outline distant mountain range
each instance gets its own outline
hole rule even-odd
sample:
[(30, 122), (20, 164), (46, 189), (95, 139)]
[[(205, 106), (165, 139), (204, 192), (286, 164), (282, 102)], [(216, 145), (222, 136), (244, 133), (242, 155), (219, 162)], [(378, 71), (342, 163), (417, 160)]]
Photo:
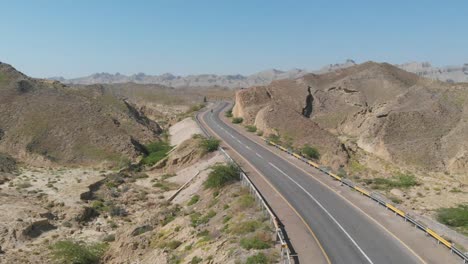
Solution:
[(433, 67), (429, 62), (413, 62), (404, 64), (396, 65), (400, 68), (409, 72), (412, 72), (422, 77), (438, 80), (450, 82), (468, 82), (468, 63), (466, 63), (462, 66)]
[[(142, 84), (159, 84), (178, 88), (183, 87), (202, 87), (219, 86), (233, 88), (267, 85), (275, 80), (300, 78), (306, 74), (311, 73), (319, 74), (345, 68), (356, 65), (355, 61), (348, 59), (344, 63), (330, 64), (314, 71), (308, 71), (304, 69), (294, 69), (287, 71), (283, 71), (275, 69), (267, 70), (250, 75), (222, 75), (208, 74), (181, 76), (174, 75), (170, 73), (166, 73), (161, 75), (149, 75), (141, 73), (130, 75), (125, 75), (118, 73), (113, 74), (109, 73), (97, 73), (84, 77), (70, 79), (66, 79), (62, 77), (53, 77), (48, 79), (60, 81), (61, 83), (86, 85), (95, 84), (102, 84), (123, 83), (132, 82)], [(412, 62), (395, 66), (423, 77), (451, 82), (468, 82), (468, 63), (462, 66), (432, 67), (429, 62)]]

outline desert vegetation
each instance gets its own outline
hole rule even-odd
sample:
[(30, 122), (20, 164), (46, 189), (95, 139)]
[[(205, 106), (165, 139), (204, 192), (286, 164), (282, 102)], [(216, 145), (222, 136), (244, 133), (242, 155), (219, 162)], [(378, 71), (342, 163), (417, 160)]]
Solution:
[(100, 258), (104, 253), (107, 247), (107, 244), (103, 243), (85, 244), (87, 243), (67, 240), (59, 241), (51, 245), (51, 257), (56, 263), (63, 264), (68, 264), (72, 263), (77, 264), (96, 264), (100, 263)]
[(243, 122), (243, 118), (239, 117), (233, 117), (232, 119), (232, 123), (237, 124), (239, 124)]
[(201, 142), (200, 144), (204, 151), (207, 152), (212, 152), (217, 150), (220, 144), (220, 140), (211, 137), (209, 138), (202, 138)]
[(388, 190), (394, 188), (408, 188), (419, 185), (420, 184), (414, 175), (410, 174), (404, 174), (400, 173), (390, 178), (381, 178), (365, 179), (364, 182), (369, 185), (370, 185), (371, 188), (383, 190)]
[(306, 157), (312, 159), (316, 159), (316, 160), (320, 159), (320, 154), (317, 148), (309, 146), (310, 145), (304, 145), (301, 149), (301, 153)]
[(440, 222), (452, 227), (468, 236), (468, 204), (460, 204), (454, 207), (444, 208), (437, 209), (436, 217)]
[(160, 142), (156, 142), (146, 145), (145, 147), (148, 154), (141, 160), (141, 164), (145, 165), (150, 166), (155, 164), (161, 160), (166, 157), (167, 153), (173, 148), (165, 141), (158, 141)]
[(212, 170), (209, 174), (207, 179), (204, 183), (205, 188), (220, 188), (239, 180), (239, 169), (235, 164), (231, 163), (226, 165), (224, 164), (219, 164), (212, 166)]
[(253, 125), (247, 125), (245, 126), (247, 131), (250, 132), (255, 133), (257, 131), (257, 127)]

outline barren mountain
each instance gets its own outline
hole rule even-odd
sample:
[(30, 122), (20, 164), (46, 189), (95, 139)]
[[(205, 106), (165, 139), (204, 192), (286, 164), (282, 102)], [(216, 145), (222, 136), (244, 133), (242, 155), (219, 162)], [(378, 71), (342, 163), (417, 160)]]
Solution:
[(181, 76), (178, 76), (168, 73), (160, 75), (148, 75), (141, 73), (128, 76), (120, 74), (98, 73), (84, 77), (72, 79), (65, 79), (61, 77), (54, 77), (49, 79), (55, 80), (70, 84), (80, 84), (84, 85), (95, 84), (103, 84), (124, 83), (131, 82), (141, 84), (159, 84), (177, 88), (188, 87), (210, 87), (217, 86), (233, 88), (247, 87), (255, 85), (265, 85), (274, 80), (299, 77), (307, 73), (305, 70), (297, 69), (293, 69), (289, 71), (280, 71), (275, 69), (271, 69), (247, 76), (239, 75), (222, 75), (208, 74)]
[[(176, 88), (197, 87), (221, 87), (236, 88), (267, 85), (276, 80), (299, 78), (309, 73), (322, 74), (342, 69), (356, 65), (354, 60), (348, 59), (342, 63), (329, 64), (323, 67), (318, 70), (308, 71), (304, 69), (292, 69), (288, 71), (284, 71), (273, 69), (263, 71), (247, 76), (238, 74), (232, 75), (222, 75), (208, 74), (181, 76), (174, 75), (170, 73), (166, 73), (161, 75), (147, 75), (143, 73), (134, 74), (129, 76), (118, 73), (113, 74), (109, 73), (96, 73), (88, 76), (71, 79), (66, 79), (62, 77), (52, 77), (48, 79), (59, 81), (63, 83), (84, 85), (97, 84), (120, 84), (125, 83), (148, 84), (158, 84)], [(432, 67), (430, 63), (426, 62), (421, 63), (417, 62), (413, 62), (394, 66), (409, 72), (415, 73), (420, 76), (436, 80), (452, 82), (468, 82), (468, 63), (462, 66)]]
[(141, 145), (148, 142), (158, 140), (158, 135), (161, 131), (158, 124), (148, 119), (130, 103), (105, 93), (100, 86), (88, 87), (83, 90), (75, 90), (65, 86), (60, 83), (33, 79), (26, 76), (7, 64), (0, 63), (0, 152), (8, 153), (19, 160), (42, 166), (48, 163), (75, 164), (99, 164), (106, 161), (116, 165), (122, 162), (135, 158), (144, 151)]
[(434, 67), (428, 62), (413, 62), (405, 64), (397, 65), (397, 66), (407, 71), (412, 72), (420, 76), (436, 80), (451, 82), (468, 82), (468, 64), (464, 64), (463, 66), (454, 66), (438, 67)]
[[(234, 115), (244, 117), (246, 123), (253, 124), (268, 133), (278, 133), (283, 136), (291, 136), (297, 147), (307, 143), (317, 146), (324, 155), (323, 162), (331, 164), (339, 163), (344, 164), (343, 159), (330, 158), (337, 154), (341, 157), (351, 157), (356, 147), (387, 161), (403, 167), (427, 171), (436, 171), (459, 174), (466, 173), (468, 166), (468, 84), (452, 84), (425, 79), (386, 63), (367, 62), (358, 65), (336, 70), (322, 75), (310, 74), (294, 80), (276, 81), (267, 86), (255, 87), (238, 91), (236, 95), (236, 103), (233, 111)], [(314, 98), (311, 118), (304, 117), (301, 112), (305, 105), (308, 85)]]

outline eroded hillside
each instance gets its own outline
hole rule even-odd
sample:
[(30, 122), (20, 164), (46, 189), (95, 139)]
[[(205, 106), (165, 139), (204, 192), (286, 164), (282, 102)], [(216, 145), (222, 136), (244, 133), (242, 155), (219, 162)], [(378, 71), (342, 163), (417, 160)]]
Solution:
[[(464, 173), (468, 167), (468, 127), (466, 123), (468, 116), (468, 87), (465, 83), (456, 85), (424, 79), (387, 64), (380, 64), (370, 62), (322, 75), (310, 74), (292, 81), (286, 80), (274, 82), (269, 86), (252, 88), (239, 91), (236, 96), (236, 104), (233, 110), (234, 115), (244, 117), (247, 123), (253, 124), (269, 133), (276, 129), (281, 134), (287, 134), (293, 137), (299, 145), (306, 141), (330, 152), (330, 145), (323, 138), (314, 142), (315, 137), (339, 138), (344, 145), (357, 144), (358, 147), (383, 159), (401, 165), (418, 169), (456, 173)], [(309, 118), (301, 116), (301, 110), (305, 105), (307, 86), (311, 86), (314, 99), (313, 115)], [(334, 150), (339, 152), (341, 148), (339, 144), (335, 144)]]

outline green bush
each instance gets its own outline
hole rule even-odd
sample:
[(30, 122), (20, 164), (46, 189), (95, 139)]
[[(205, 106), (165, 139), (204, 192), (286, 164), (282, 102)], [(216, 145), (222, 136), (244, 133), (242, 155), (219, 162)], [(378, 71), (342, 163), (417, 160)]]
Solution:
[(371, 184), (373, 188), (378, 189), (386, 190), (394, 188), (408, 188), (414, 186), (416, 186), (420, 184), (417, 180), (415, 176), (410, 174), (399, 174), (389, 178), (379, 178), (369, 179), (365, 181), (365, 183), (370, 184)]
[(302, 154), (307, 157), (313, 159), (317, 159), (317, 161), (320, 157), (320, 154), (318, 150), (315, 148), (308, 145), (304, 145), (302, 149), (301, 150)]
[(233, 117), (232, 111), (232, 107), (231, 109), (226, 111), (225, 114), (225, 116), (229, 118), (232, 117)]
[(259, 136), (263, 136), (264, 133), (262, 132), (264, 131), (258, 130), (256, 134)]
[(141, 164), (151, 166), (155, 164), (166, 157), (167, 153), (173, 148), (166, 142), (162, 141), (158, 142), (155, 142), (150, 144), (146, 146), (145, 147), (148, 153), (141, 161)]
[(232, 119), (232, 123), (237, 124), (239, 124), (243, 122), (243, 118), (239, 117), (235, 117)]
[(204, 187), (207, 188), (220, 188), (229, 184), (235, 181), (239, 180), (239, 170), (237, 166), (231, 163), (231, 164), (226, 165), (220, 164), (212, 166), (212, 170), (209, 174), (207, 179), (204, 183)]
[(468, 204), (461, 204), (456, 207), (448, 208), (442, 208), (437, 211), (437, 218), (441, 223), (454, 227), (462, 227), (468, 229)]
[(276, 144), (280, 144), (281, 143), (281, 139), (280, 135), (273, 134), (269, 134), (268, 136), (268, 140)]
[(193, 195), (187, 205), (190, 206), (197, 203), (199, 201), (200, 197), (199, 195), (194, 195), (194, 197)]
[(195, 112), (200, 110), (205, 107), (205, 104), (201, 103), (203, 104), (199, 104), (193, 105), (191, 106), (189, 112)]
[(190, 264), (198, 264), (202, 262), (203, 260), (203, 259), (197, 256), (194, 256), (190, 262)]
[(249, 220), (251, 221), (240, 222), (235, 224), (230, 228), (230, 232), (237, 235), (242, 234), (246, 234), (251, 233), (255, 231), (262, 226), (262, 223), (258, 222), (260, 221), (253, 220)]
[(253, 198), (252, 195), (248, 194), (246, 194), (239, 197), (238, 202), (240, 207), (244, 209), (253, 207), (255, 202), (254, 196)]
[(193, 213), (190, 215), (191, 225), (192, 227), (196, 227), (202, 224), (204, 224), (208, 223), (210, 219), (214, 217), (216, 214), (217, 213), (212, 210), (210, 210), (206, 215), (202, 216), (202, 214), (198, 212)]
[(217, 150), (220, 144), (220, 140), (213, 138), (204, 138), (203, 140), (202, 138), (201, 144), (200, 142), (202, 148), (207, 152), (212, 152)]
[(63, 241), (59, 241), (51, 246), (51, 255), (52, 259), (58, 263), (63, 264), (95, 264), (99, 263), (99, 260), (107, 248), (107, 245), (103, 243), (99, 243), (93, 244), (88, 245), (82, 242), (76, 242), (68, 240)]
[(252, 133), (257, 131), (257, 130), (256, 126), (252, 125), (248, 125), (247, 124), (246, 129), (248, 132), (252, 132)]
[(257, 237), (252, 237), (250, 238), (242, 238), (240, 241), (240, 243), (241, 247), (248, 250), (253, 249), (266, 249), (271, 247), (270, 243), (266, 242), (262, 240)]
[(175, 240), (170, 240), (172, 241), (164, 242), (158, 245), (158, 247), (162, 249), (163, 248), (168, 248), (172, 250), (174, 250), (179, 247), (182, 243), (181, 241)]
[(266, 256), (262, 253), (258, 253), (254, 255), (247, 258), (246, 263), (247, 264), (265, 264), (269, 263), (269, 262)]

